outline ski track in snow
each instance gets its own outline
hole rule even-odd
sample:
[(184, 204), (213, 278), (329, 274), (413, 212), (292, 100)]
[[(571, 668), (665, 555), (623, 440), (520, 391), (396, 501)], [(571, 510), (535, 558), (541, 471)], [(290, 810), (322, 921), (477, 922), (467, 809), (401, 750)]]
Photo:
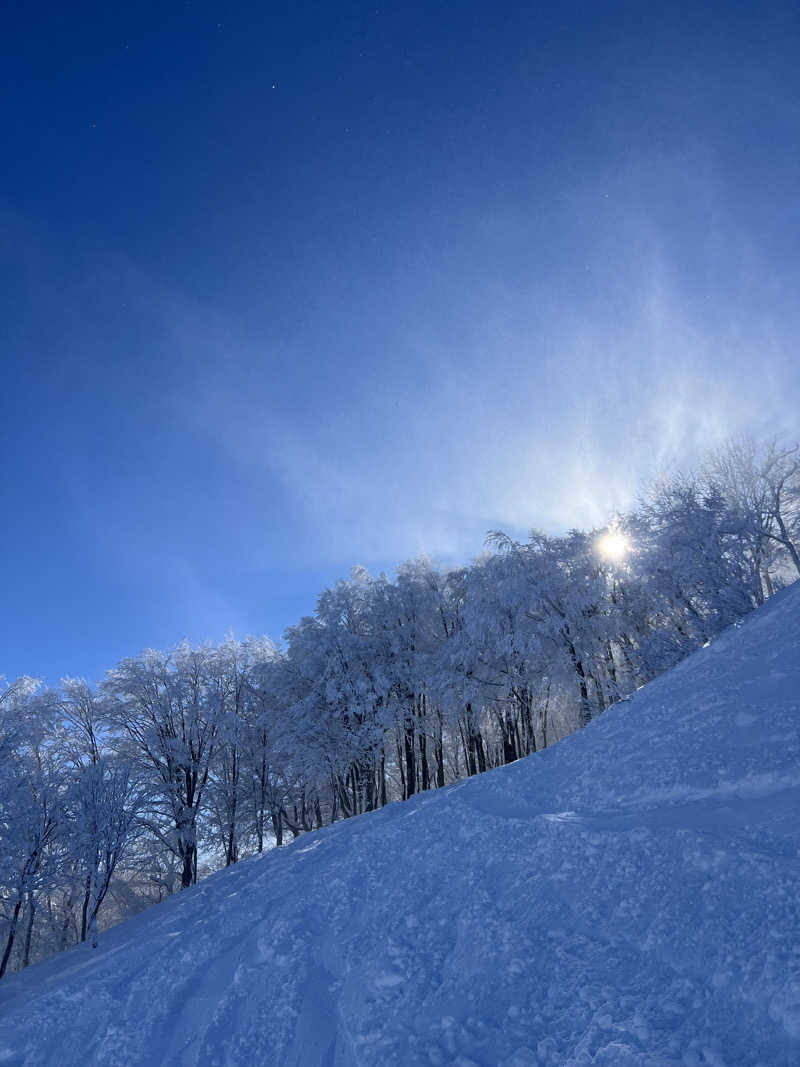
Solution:
[(300, 838), (290, 847), (239, 864), (103, 935), (97, 951), (83, 946), (3, 981), (0, 987), (0, 1066), (169, 1065), (304, 1067), (531, 1067), (535, 1065), (778, 1067), (800, 1064), (800, 583), (583, 730), (543, 753), (481, 776)]

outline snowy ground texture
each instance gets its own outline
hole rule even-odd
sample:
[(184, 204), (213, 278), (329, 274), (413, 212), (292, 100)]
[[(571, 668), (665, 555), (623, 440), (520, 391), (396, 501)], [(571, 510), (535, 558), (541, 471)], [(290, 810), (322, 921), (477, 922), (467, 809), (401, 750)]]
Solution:
[(290, 847), (241, 864), (104, 935), (97, 951), (81, 947), (0, 985), (0, 1065), (265, 1065), (269, 1067), (614, 1065), (798, 1065), (800, 1057), (800, 583), (584, 730), (544, 753), (472, 780), (303, 837)]

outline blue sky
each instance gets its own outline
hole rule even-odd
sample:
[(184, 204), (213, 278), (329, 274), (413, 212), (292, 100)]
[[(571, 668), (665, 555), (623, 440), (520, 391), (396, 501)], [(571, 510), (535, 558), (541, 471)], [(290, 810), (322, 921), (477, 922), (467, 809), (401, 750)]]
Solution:
[(281, 630), (314, 607), (317, 592), (358, 563), (386, 570), (420, 550), (444, 561), (469, 559), (481, 550), (487, 529), (592, 525), (628, 503), (643, 479), (739, 432), (799, 434), (798, 271), (800, 259), (800, 12), (795, 4), (373, 4), (45, 4), (6, 15), (0, 58), (3, 164), (0, 170), (2, 591), (1, 672), (98, 677), (118, 659), (148, 646)]

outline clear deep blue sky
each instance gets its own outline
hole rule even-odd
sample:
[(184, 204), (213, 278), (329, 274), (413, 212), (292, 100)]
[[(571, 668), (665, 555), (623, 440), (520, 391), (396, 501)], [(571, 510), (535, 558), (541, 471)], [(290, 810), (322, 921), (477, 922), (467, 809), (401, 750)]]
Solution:
[(0, 171), (1, 673), (99, 677), (120, 658), (149, 646), (281, 630), (314, 607), (317, 592), (357, 563), (384, 570), (422, 550), (441, 560), (466, 560), (480, 551), (486, 530), (595, 524), (630, 501), (641, 479), (737, 432), (799, 434), (798, 270), (800, 259), (800, 11), (796, 3), (426, 3), (217, 4), (179, 3), (15, 5), (4, 13), (0, 53), (2, 160)]

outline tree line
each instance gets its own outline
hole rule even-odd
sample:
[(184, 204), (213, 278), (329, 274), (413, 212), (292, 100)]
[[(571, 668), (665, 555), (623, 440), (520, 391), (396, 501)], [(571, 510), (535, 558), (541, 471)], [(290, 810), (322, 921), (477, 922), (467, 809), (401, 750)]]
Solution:
[(650, 486), (630, 513), (616, 517), (606, 530), (573, 531), (558, 537), (534, 531), (524, 543), (498, 532), (489, 536), (487, 551), (468, 566), (443, 568), (422, 557), (400, 565), (393, 579), (358, 568), (321, 594), (314, 614), (289, 627), (280, 645), (262, 637), (144, 652), (116, 664), (98, 685), (67, 677), (56, 690), (25, 676), (0, 690), (0, 976), (74, 943), (97, 940), (98, 930), (196, 882), (203, 873), (282, 844), (302, 833), (530, 755), (565, 736), (714, 636), (800, 574), (800, 446), (738, 442), (711, 456), (691, 475), (674, 475)]

